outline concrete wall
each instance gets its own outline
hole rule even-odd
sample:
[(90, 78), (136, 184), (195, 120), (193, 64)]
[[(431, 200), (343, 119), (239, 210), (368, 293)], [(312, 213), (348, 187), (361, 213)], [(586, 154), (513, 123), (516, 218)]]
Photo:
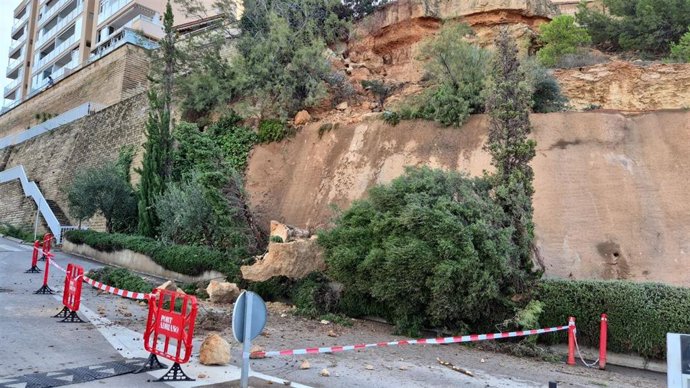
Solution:
[(60, 114), (87, 102), (91, 102), (106, 106), (114, 105), (124, 99), (143, 92), (147, 88), (148, 58), (144, 50), (132, 45), (126, 44), (97, 61), (92, 63), (60, 80), (52, 87), (34, 96), (11, 110), (0, 116), (0, 138), (26, 129), (38, 123), (34, 115), (42, 113)]
[[(0, 152), (0, 163), (4, 160), (4, 169), (19, 165), (23, 165), (30, 180), (36, 181), (46, 199), (54, 201), (67, 216), (68, 210), (65, 195), (62, 189), (71, 183), (76, 173), (86, 167), (95, 166), (106, 161), (116, 160), (122, 146), (133, 145), (138, 153), (134, 160), (139, 160), (143, 151), (141, 145), (145, 140), (144, 131), (148, 104), (146, 94), (140, 94), (118, 104), (27, 141)], [(34, 204), (24, 198), (16, 183), (0, 184), (0, 222), (10, 222), (15, 225), (33, 226)], [(103, 217), (96, 217), (87, 223), (90, 228), (103, 231), (105, 227)], [(69, 224), (76, 225), (77, 220), (68, 220)]]
[(224, 279), (225, 275), (216, 271), (206, 271), (201, 275), (196, 277), (185, 275), (165, 269), (147, 256), (127, 249), (114, 252), (102, 252), (84, 244), (75, 244), (65, 240), (62, 246), (62, 251), (83, 256), (108, 265), (126, 268), (141, 273), (161, 278), (170, 279), (187, 283), (216, 279)]
[[(548, 276), (584, 279), (590, 278), (648, 280), (690, 286), (690, 193), (687, 188), (690, 174), (690, 112), (678, 111), (625, 116), (617, 113), (561, 113), (532, 116), (534, 136), (538, 143), (537, 156), (534, 161), (536, 193), (534, 199), (537, 242)], [(487, 117), (474, 115), (463, 128), (443, 128), (428, 122), (407, 121), (393, 127), (377, 120), (341, 126), (319, 137), (320, 122), (307, 126), (293, 138), (283, 142), (260, 146), (253, 151), (248, 168), (246, 186), (257, 221), (267, 227), (271, 219), (302, 227), (316, 229), (328, 226), (332, 215), (331, 205), (347, 208), (352, 201), (364, 197), (368, 188), (375, 184), (388, 182), (401, 174), (405, 165), (421, 165), (465, 171), (475, 176), (490, 168), (490, 158), (482, 149), (487, 133)]]

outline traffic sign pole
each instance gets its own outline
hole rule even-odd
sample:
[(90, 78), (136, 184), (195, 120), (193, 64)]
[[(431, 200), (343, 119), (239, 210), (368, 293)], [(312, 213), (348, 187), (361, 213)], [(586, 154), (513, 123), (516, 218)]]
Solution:
[(243, 360), (241, 372), (241, 379), (240, 383), (241, 388), (248, 388), (249, 368), (249, 363), (251, 347), (251, 334), (252, 312), (253, 298), (247, 297), (245, 300), (245, 309), (244, 332), (243, 351), (242, 358)]

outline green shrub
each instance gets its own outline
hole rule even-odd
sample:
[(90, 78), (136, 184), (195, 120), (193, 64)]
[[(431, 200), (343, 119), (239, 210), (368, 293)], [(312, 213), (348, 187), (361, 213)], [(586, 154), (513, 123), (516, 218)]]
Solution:
[(111, 252), (127, 249), (144, 254), (166, 269), (190, 276), (197, 276), (208, 270), (215, 270), (222, 273), (232, 280), (238, 278), (239, 274), (238, 263), (246, 257), (241, 256), (242, 252), (238, 253), (233, 251), (222, 252), (199, 246), (176, 245), (165, 243), (146, 237), (112, 233), (104, 233), (87, 230), (76, 230), (66, 232), (64, 237), (69, 241), (76, 244), (85, 244), (97, 250)]
[[(666, 332), (690, 333), (690, 289), (651, 283), (638, 283), (623, 281), (595, 281), (543, 280), (538, 286), (535, 297), (545, 304), (539, 321), (543, 327), (548, 327), (566, 324), (569, 316), (575, 316), (579, 344), (584, 345), (598, 346), (599, 336), (600, 315), (605, 312), (608, 316), (608, 347), (610, 351), (622, 353), (636, 353), (647, 358), (665, 359)], [(563, 341), (565, 334), (561, 334), (559, 338), (552, 338)]]
[(562, 111), (566, 109), (567, 99), (561, 92), (560, 86), (553, 75), (537, 61), (528, 59), (522, 62), (521, 66), (525, 72), (527, 81), (531, 88), (532, 104), (532, 111), (536, 113), (546, 113)]
[(283, 237), (277, 236), (271, 236), (270, 238), (270, 242), (277, 243), (282, 243), (284, 242), (282, 238)]
[(9, 224), (5, 223), (0, 225), (0, 234), (7, 236), (16, 238), (22, 240), (26, 242), (33, 242), (34, 235), (32, 231), (25, 227), (16, 227)]
[(284, 139), (288, 135), (288, 131), (287, 127), (285, 123), (279, 120), (272, 119), (270, 120), (264, 120), (260, 122), (258, 130), (258, 136), (259, 142), (264, 143), (278, 142)]
[(319, 243), (324, 247), (330, 278), (344, 285), (344, 292), (338, 303), (340, 310), (352, 316), (371, 313), (389, 319), (403, 332), (415, 335), (424, 327), (443, 328), (453, 332), (491, 330), (497, 324), (514, 315), (515, 307), (511, 299), (517, 286), (512, 281), (526, 278), (519, 275), (520, 269), (511, 267), (509, 258), (517, 251), (511, 240), (512, 229), (506, 226), (506, 215), (490, 198), (490, 185), (482, 178), (469, 179), (458, 173), (423, 168), (409, 170), (389, 185), (372, 187), (366, 200), (357, 201), (337, 219), (333, 229), (319, 233)]
[(89, 271), (86, 276), (94, 280), (101, 282), (110, 286), (130, 291), (142, 293), (147, 293), (151, 292), (153, 288), (152, 284), (141, 277), (123, 268), (104, 267), (99, 269)]
[(544, 45), (538, 52), (537, 55), (542, 64), (548, 67), (552, 67), (556, 65), (563, 56), (569, 54), (575, 54), (581, 46), (591, 43), (591, 38), (585, 29), (576, 25), (574, 17), (569, 15), (561, 15), (556, 17), (550, 22), (540, 26), (540, 30), (541, 34), (540, 38)]
[(680, 39), (677, 43), (671, 43), (671, 53), (669, 59), (675, 62), (686, 63), (690, 62), (690, 28)]
[(421, 50), (424, 58), (428, 58), (427, 68), (429, 80), (433, 86), (411, 100), (411, 105), (407, 111), (400, 114), (400, 119), (420, 119), (433, 120), (448, 126), (461, 126), (470, 114), (484, 112), (484, 100), (483, 91), (490, 58), (489, 52), (465, 41), (464, 37), (473, 32), (466, 24), (450, 23), (444, 25), (439, 34), (432, 40), (426, 43)]
[(164, 194), (156, 198), (156, 213), (161, 222), (159, 229), (160, 237), (165, 241), (170, 241), (176, 244), (185, 244), (213, 246), (216, 229), (211, 222), (213, 218), (213, 211), (212, 207), (205, 197), (205, 189), (199, 182), (197, 173), (180, 182), (169, 184)]

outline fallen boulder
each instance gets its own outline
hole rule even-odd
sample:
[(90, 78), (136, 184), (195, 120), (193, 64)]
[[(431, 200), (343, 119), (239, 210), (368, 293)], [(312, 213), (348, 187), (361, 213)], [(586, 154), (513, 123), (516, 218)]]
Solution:
[(264, 281), (276, 276), (284, 276), (294, 279), (302, 279), (314, 271), (326, 271), (326, 265), (323, 256), (323, 250), (318, 246), (316, 236), (309, 239), (293, 241), (284, 243), (273, 243), (269, 244), (267, 253), (253, 265), (241, 267), (242, 276), (245, 280), (254, 281)]
[(230, 344), (217, 333), (210, 333), (204, 340), (200, 348), (199, 360), (202, 365), (228, 365), (231, 360)]
[(237, 299), (241, 292), (239, 288), (235, 283), (223, 282), (216, 280), (211, 280), (206, 290), (209, 296), (209, 300), (214, 303), (233, 303)]

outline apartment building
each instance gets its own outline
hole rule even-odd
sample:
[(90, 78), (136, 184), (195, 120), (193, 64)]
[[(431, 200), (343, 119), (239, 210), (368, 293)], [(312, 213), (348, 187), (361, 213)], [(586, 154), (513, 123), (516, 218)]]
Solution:
[[(4, 101), (1, 114), (49, 87), (90, 62), (95, 61), (124, 44), (128, 43), (151, 49), (163, 35), (162, 17), (168, 0), (22, 0), (14, 10), (14, 20), (6, 76), (9, 82), (3, 92)], [(175, 24), (184, 24), (195, 20), (174, 6)], [(210, 8), (213, 0), (201, 1)]]

